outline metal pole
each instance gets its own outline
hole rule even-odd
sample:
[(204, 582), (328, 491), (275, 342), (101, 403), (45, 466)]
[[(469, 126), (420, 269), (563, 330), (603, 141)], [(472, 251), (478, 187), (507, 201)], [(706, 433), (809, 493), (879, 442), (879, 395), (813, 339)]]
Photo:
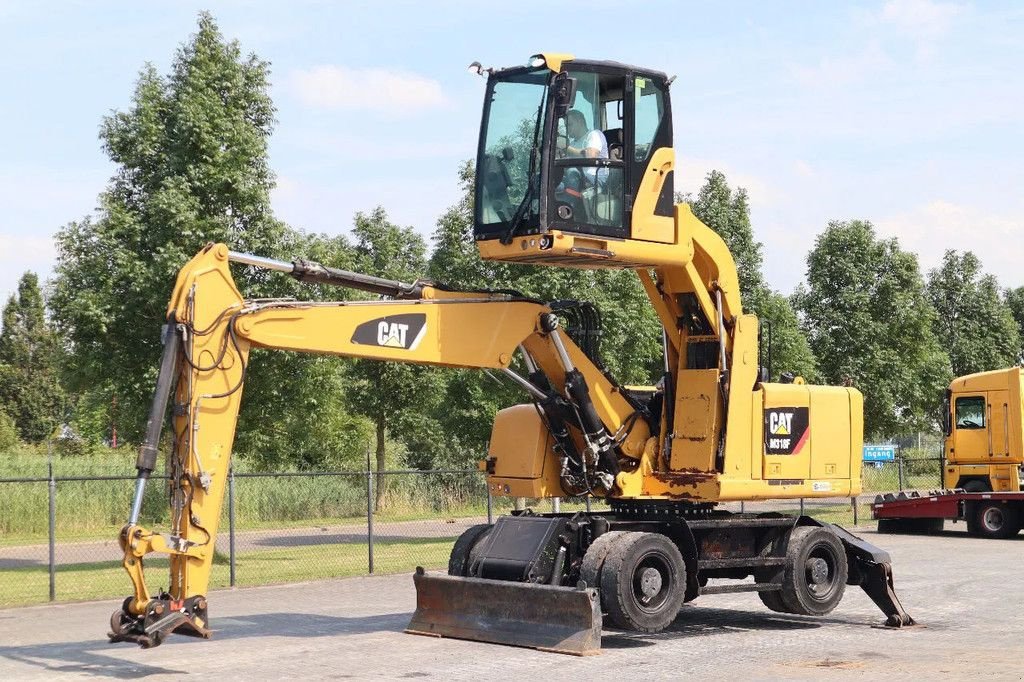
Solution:
[(493, 500), (489, 484), (486, 485), (487, 521), (489, 525), (493, 524)]
[(56, 483), (53, 470), (53, 461), (52, 442), (47, 440), (48, 460), (48, 562), (49, 598), (51, 602), (56, 600), (55, 549), (56, 503)]
[(228, 484), (228, 501), (229, 523), (229, 585), (233, 588), (236, 584), (236, 550), (235, 523), (236, 519), (235, 514), (236, 510), (235, 503), (235, 479), (233, 470), (233, 466), (229, 467)]
[(561, 498), (556, 497), (551, 499), (552, 509), (552, 513), (560, 513), (560, 504)]
[(585, 508), (587, 513), (591, 513), (591, 498), (588, 494), (585, 498)]
[(853, 525), (856, 527), (858, 524), (858, 501), (857, 497), (852, 497), (851, 500), (853, 512)]
[(902, 452), (897, 453), (898, 480), (898, 489), (902, 491), (904, 488), (904, 466), (903, 461)]
[(745, 503), (744, 501), (740, 501), (740, 513), (745, 513)]
[(370, 465), (370, 451), (367, 447), (366, 464), (367, 464), (366, 475), (367, 527), (368, 549), (368, 573), (374, 574), (374, 542), (373, 519), (373, 472)]
[(805, 509), (804, 504), (804, 499), (802, 496), (799, 500), (799, 507), (800, 515), (803, 516), (804, 514)]

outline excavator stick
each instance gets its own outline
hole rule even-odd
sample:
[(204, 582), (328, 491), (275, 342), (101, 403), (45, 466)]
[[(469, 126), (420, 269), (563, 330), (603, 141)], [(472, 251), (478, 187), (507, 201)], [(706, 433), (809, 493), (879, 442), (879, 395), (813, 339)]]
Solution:
[(584, 587), (575, 588), (529, 583), (443, 575), (428, 575), (419, 566), (414, 576), (417, 598), (417, 607), (407, 628), (408, 633), (488, 642), (582, 656), (600, 653), (602, 618), (600, 603), (596, 590)]

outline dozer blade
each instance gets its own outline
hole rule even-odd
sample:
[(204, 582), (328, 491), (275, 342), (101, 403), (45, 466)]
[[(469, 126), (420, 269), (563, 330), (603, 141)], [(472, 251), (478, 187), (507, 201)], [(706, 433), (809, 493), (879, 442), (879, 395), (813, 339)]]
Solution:
[(576, 655), (590, 655), (600, 653), (602, 621), (599, 599), (594, 589), (565, 587), (443, 575), (427, 575), (419, 566), (414, 576), (418, 606), (405, 632), (416, 634), (481, 641)]

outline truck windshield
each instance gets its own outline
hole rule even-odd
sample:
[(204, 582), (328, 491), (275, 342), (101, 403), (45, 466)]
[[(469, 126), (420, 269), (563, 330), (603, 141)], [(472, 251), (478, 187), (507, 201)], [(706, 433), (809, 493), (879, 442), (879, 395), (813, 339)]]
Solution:
[(477, 169), (480, 191), (476, 207), (477, 225), (508, 226), (519, 213), (519, 222), (536, 224), (538, 209), (537, 191), (527, 198), (528, 188), (539, 185), (541, 137), (543, 132), (542, 123), (546, 101), (548, 70), (542, 68), (505, 77), (493, 83), (487, 115), (482, 133), (482, 142)]

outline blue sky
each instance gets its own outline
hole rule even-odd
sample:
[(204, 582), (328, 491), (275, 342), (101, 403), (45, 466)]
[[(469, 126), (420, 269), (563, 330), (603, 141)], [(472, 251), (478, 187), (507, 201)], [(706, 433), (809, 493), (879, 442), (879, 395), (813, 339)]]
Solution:
[(25, 268), (49, 277), (54, 259), (51, 236), (61, 225), (91, 213), (112, 169), (96, 139), (100, 121), (110, 110), (127, 108), (137, 74), (146, 60), (165, 73), (177, 47), (194, 31), (197, 11), (209, 8), (224, 33), (271, 63), (278, 122), (271, 144), (271, 161), (279, 182), (272, 199), (278, 216), (297, 228), (334, 234), (348, 231), (354, 212), (384, 205), (395, 220), (429, 235), (439, 214), (457, 199), (456, 169), (474, 153), (483, 82), (464, 70), (473, 59), (495, 67), (522, 63), (536, 51), (556, 51), (646, 65), (678, 76), (672, 88), (679, 189), (694, 191), (713, 167), (749, 190), (756, 236), (765, 244), (765, 276), (774, 287), (788, 293), (803, 279), (805, 254), (829, 219), (865, 218), (918, 254), (925, 269), (936, 266), (945, 248), (973, 249), (1005, 287), (1024, 284), (1024, 3), (914, 0), (848, 4), (836, 2), (643, 2), (623, 2), (493, 3), (28, 2), (0, 0), (0, 140), (0, 301), (4, 301)]

